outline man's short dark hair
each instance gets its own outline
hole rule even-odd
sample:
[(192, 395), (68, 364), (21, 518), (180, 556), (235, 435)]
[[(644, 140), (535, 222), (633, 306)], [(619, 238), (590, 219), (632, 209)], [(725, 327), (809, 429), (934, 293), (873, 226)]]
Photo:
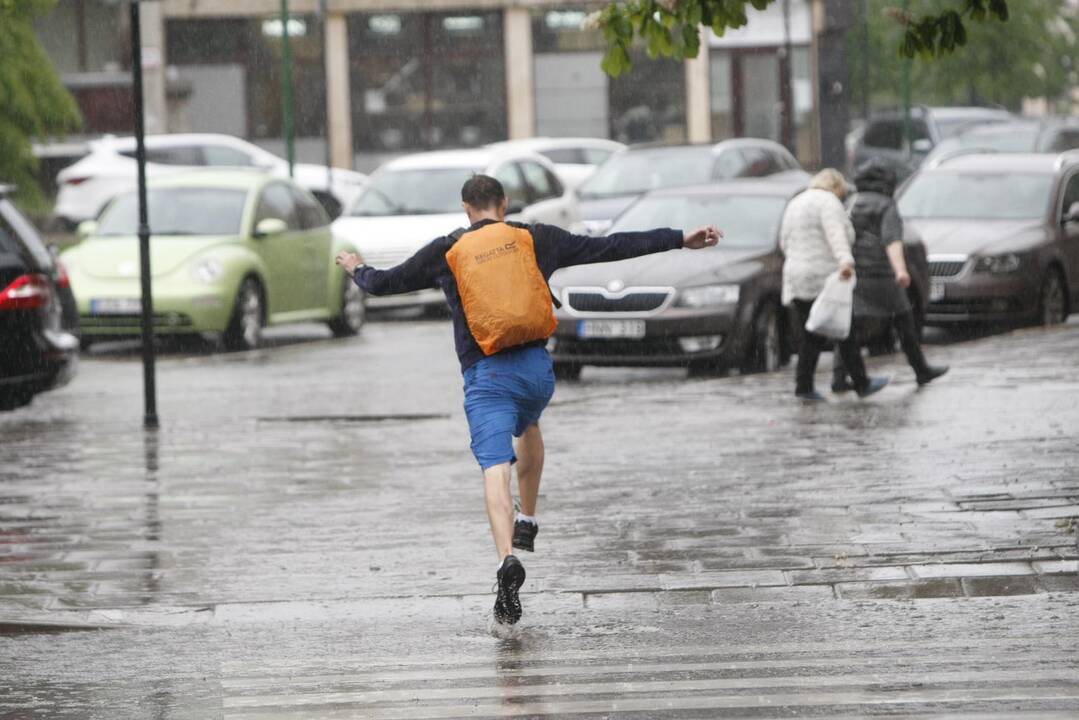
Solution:
[(463, 184), (461, 191), (461, 197), (463, 202), (478, 210), (486, 210), (498, 207), (505, 198), (504, 190), (501, 183), (493, 177), (481, 174), (476, 174)]

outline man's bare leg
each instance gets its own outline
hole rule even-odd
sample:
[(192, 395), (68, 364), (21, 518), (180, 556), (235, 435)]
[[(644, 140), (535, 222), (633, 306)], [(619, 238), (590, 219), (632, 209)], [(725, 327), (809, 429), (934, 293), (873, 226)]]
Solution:
[(507, 462), (486, 469), (484, 473), (486, 506), (494, 542), (500, 561), (512, 553), (513, 513), (513, 504), (510, 490), (511, 472), (511, 464)]
[(516, 452), (518, 459), (517, 467), (518, 485), (520, 497), (521, 511), (524, 515), (536, 516), (537, 502), (544, 461), (544, 446), (541, 432), (538, 424), (533, 424), (527, 428), (518, 441)]

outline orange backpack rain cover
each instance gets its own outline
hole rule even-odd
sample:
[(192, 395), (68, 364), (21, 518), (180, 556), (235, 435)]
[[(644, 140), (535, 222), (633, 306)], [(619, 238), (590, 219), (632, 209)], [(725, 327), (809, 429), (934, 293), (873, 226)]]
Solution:
[(532, 234), (527, 230), (502, 223), (493, 223), (462, 235), (446, 254), (446, 259), (455, 278), (468, 326), (482, 351), (489, 356), (503, 349), (550, 337), (557, 326), (553, 310), (551, 293), (537, 262)]

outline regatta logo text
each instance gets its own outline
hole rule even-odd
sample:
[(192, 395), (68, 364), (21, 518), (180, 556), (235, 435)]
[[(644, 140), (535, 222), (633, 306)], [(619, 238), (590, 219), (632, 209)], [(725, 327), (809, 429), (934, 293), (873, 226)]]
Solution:
[(475, 255), (474, 259), (477, 264), (481, 264), (510, 254), (516, 253), (518, 251), (516, 239), (514, 240), (484, 252)]

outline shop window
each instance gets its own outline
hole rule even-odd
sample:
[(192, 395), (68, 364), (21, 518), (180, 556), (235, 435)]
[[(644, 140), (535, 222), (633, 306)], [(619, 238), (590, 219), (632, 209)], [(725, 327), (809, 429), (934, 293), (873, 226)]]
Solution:
[(505, 77), (501, 13), (401, 13), (357, 14), (349, 17), (349, 33), (353, 111), (354, 144), (359, 149), (390, 152), (482, 145), (506, 137)]

